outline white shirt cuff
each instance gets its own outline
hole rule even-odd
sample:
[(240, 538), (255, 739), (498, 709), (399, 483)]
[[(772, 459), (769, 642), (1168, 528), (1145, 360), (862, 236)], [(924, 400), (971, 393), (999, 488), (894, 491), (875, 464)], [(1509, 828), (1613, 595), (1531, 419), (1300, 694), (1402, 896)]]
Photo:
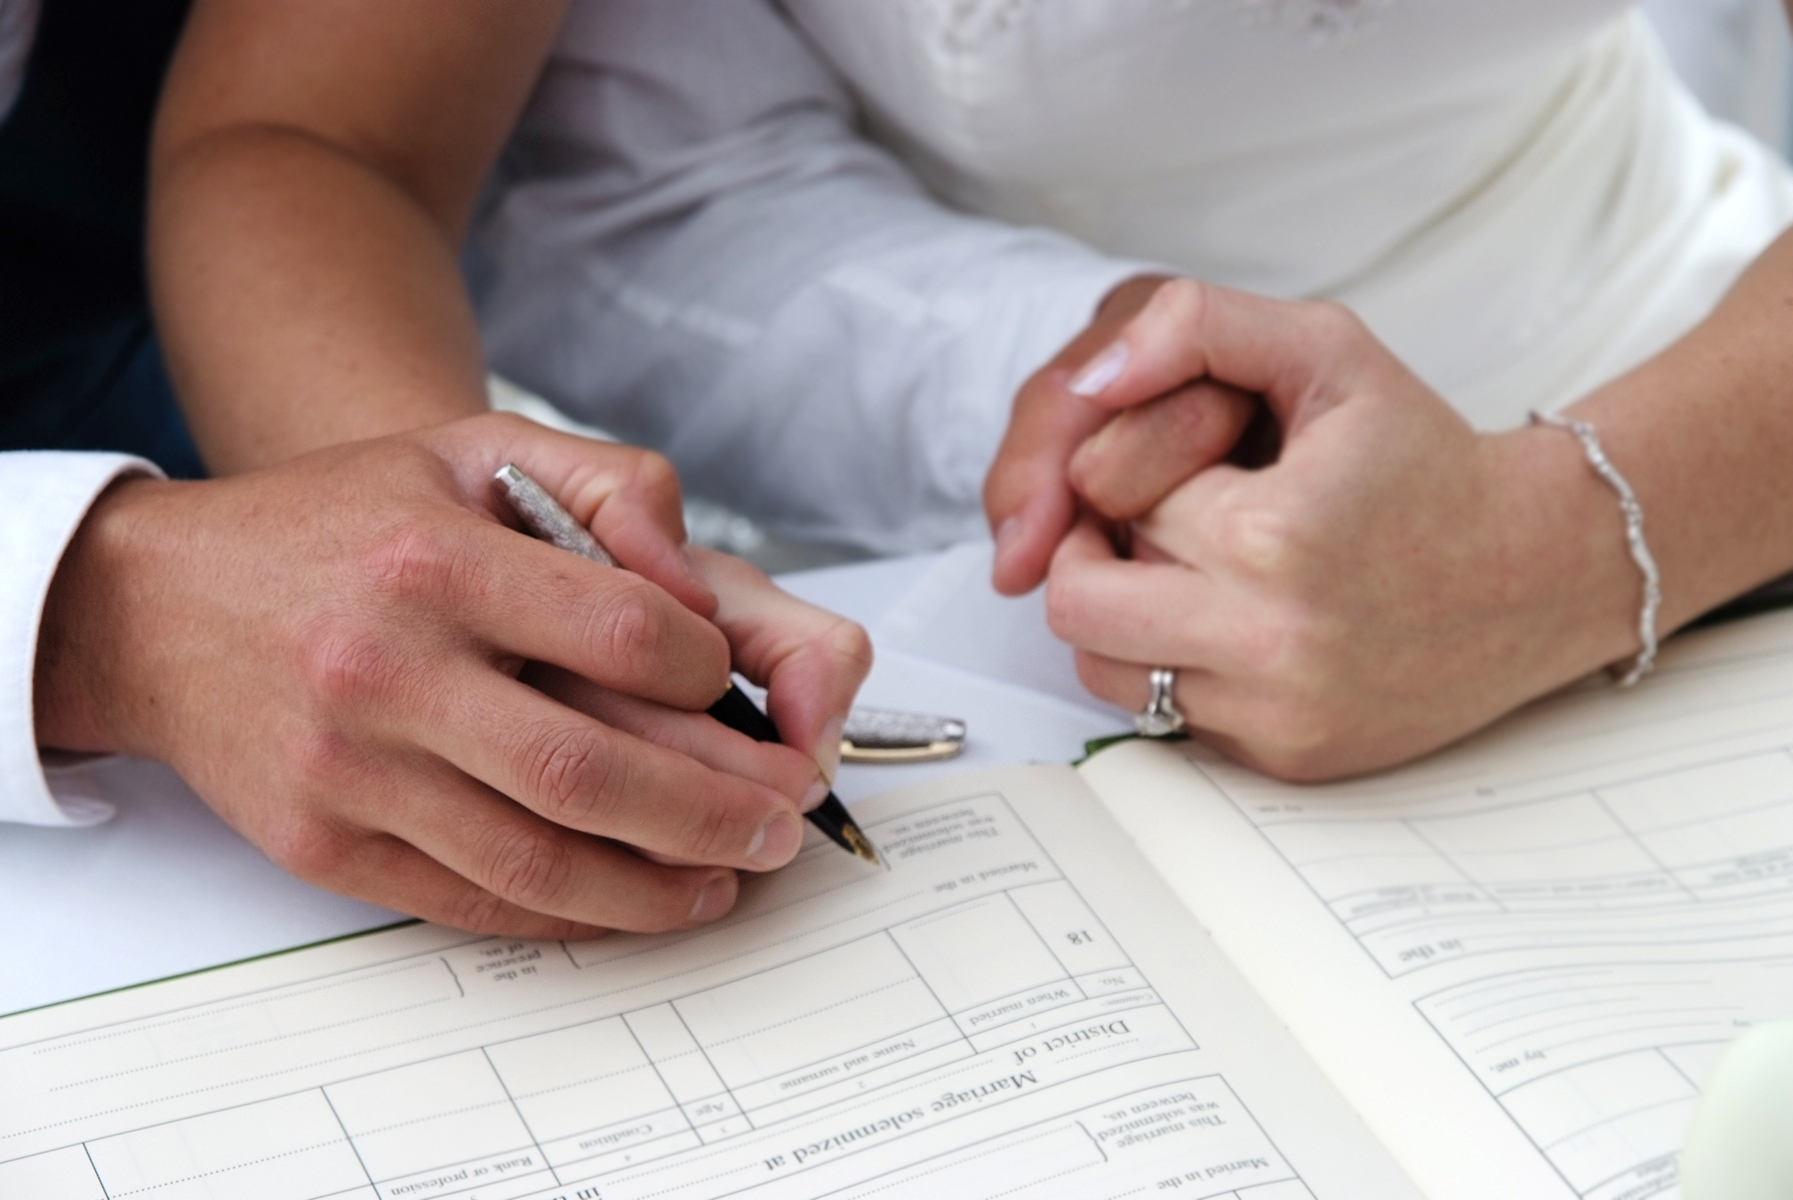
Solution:
[(7, 566), (0, 574), (0, 821), (50, 826), (87, 826), (106, 820), (113, 812), (78, 762), (47, 768), (36, 742), (33, 711), (35, 654), (45, 602), (60, 559), (95, 499), (118, 477), (130, 474), (161, 475), (153, 463), (123, 454), (52, 451), (0, 452), (0, 490), (9, 500), (0, 514), (0, 558)]

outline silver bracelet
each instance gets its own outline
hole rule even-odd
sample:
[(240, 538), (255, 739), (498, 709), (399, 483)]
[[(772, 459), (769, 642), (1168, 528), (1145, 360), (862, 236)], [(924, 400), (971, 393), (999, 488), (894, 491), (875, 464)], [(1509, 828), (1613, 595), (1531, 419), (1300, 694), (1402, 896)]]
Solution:
[(1607, 457), (1592, 424), (1554, 414), (1533, 410), (1530, 414), (1531, 423), (1547, 425), (1567, 431), (1580, 441), (1590, 466), (1617, 493), (1625, 524), (1626, 538), (1630, 554), (1643, 577), (1643, 598), (1638, 623), (1639, 638), (1642, 648), (1630, 666), (1617, 681), (1622, 688), (1634, 685), (1653, 668), (1658, 648), (1656, 621), (1661, 599), (1660, 573), (1645, 541), (1643, 512), (1632, 488)]

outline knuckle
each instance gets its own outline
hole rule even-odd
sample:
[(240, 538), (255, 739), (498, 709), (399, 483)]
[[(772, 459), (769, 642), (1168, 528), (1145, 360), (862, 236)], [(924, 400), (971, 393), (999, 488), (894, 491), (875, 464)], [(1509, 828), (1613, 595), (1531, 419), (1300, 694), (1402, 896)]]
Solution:
[(507, 932), (515, 923), (514, 906), (497, 895), (475, 885), (470, 885), (457, 891), (439, 917), (440, 923), (473, 933), (490, 934)]
[(271, 861), (293, 876), (314, 883), (324, 883), (336, 877), (350, 858), (351, 842), (346, 835), (311, 814), (293, 812), (264, 829), (260, 846)]
[(1233, 513), (1233, 519), (1225, 528), (1233, 559), (1261, 576), (1282, 576), (1289, 572), (1298, 558), (1298, 535), (1293, 523), (1281, 514), (1260, 509)]
[(1074, 453), (1066, 471), (1066, 477), (1073, 490), (1097, 512), (1110, 519), (1124, 519), (1133, 515), (1131, 494), (1137, 481), (1138, 464), (1127, 461), (1133, 456), (1125, 452), (1111, 453), (1115, 439), (1087, 442)]
[(629, 785), (615, 778), (620, 771), (626, 773), (626, 765), (618, 763), (606, 744), (591, 730), (584, 728), (560, 728), (539, 736), (529, 748), (523, 780), (537, 812), (558, 824), (582, 826), (602, 817), (617, 794)]
[(676, 469), (668, 458), (658, 452), (643, 450), (637, 453), (633, 461), (631, 482), (635, 488), (652, 495), (662, 495), (677, 499), (681, 494), (680, 480)]
[(1307, 704), (1316, 704), (1332, 693), (1337, 667), (1340, 627), (1307, 604), (1287, 600), (1262, 606), (1257, 624), (1245, 637), (1245, 654), (1252, 671), (1279, 696)]
[(611, 581), (617, 588), (592, 609), (588, 617), (587, 642), (605, 661), (622, 664), (639, 663), (650, 666), (661, 662), (667, 650), (668, 628), (646, 582), (618, 573)]
[(362, 565), (362, 579), (370, 592), (391, 602), (403, 604), (435, 601), (452, 592), (459, 580), (463, 560), (461, 550), (436, 527), (423, 523), (408, 523), (386, 530), (372, 541)]
[(871, 670), (874, 660), (874, 650), (872, 641), (866, 629), (857, 622), (841, 619), (834, 623), (825, 635), (825, 645), (835, 659), (845, 664), (856, 673), (857, 679), (862, 681)]
[(1205, 389), (1168, 398), (1153, 413), (1165, 422), (1165, 431), (1171, 444), (1181, 449), (1185, 454), (1204, 458), (1229, 449), (1233, 430), (1232, 418), (1238, 407), (1233, 397), (1217, 389)]
[(742, 857), (747, 847), (748, 838), (741, 815), (732, 811), (733, 807), (718, 800), (691, 806), (678, 834), (681, 856), (707, 863), (734, 862)]
[(1179, 326), (1197, 324), (1201, 320), (1208, 298), (1208, 287), (1196, 279), (1179, 276), (1168, 281), (1158, 288), (1147, 305), (1147, 309), (1161, 312)]
[(369, 628), (351, 626), (328, 631), (306, 639), (302, 651), (301, 675), (312, 698), (328, 709), (353, 709), (391, 695), (401, 680), (404, 670), (388, 639)]
[(1314, 540), (1311, 518), (1282, 505), (1244, 502), (1235, 494), (1221, 498), (1214, 506), (1214, 534), (1224, 555), (1248, 571), (1267, 579), (1289, 580), (1298, 578), (1311, 557)]
[(494, 896), (534, 911), (552, 910), (568, 893), (576, 871), (571, 854), (564, 846), (534, 830), (507, 824), (490, 832), (475, 852), (480, 881)]

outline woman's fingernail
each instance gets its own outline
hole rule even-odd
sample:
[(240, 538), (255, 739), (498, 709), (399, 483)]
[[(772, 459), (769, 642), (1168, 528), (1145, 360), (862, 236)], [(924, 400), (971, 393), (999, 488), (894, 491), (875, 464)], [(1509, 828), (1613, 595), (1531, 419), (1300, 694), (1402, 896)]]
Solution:
[(699, 892), (688, 917), (689, 922), (702, 923), (714, 920), (725, 914), (732, 906), (735, 887), (732, 878), (726, 875), (718, 875)]
[(1068, 389), (1073, 394), (1084, 397), (1093, 397), (1099, 394), (1117, 379), (1124, 370), (1130, 358), (1130, 350), (1125, 340), (1116, 340), (1086, 364), (1069, 382)]
[(795, 855), (800, 847), (803, 835), (798, 819), (790, 813), (779, 813), (768, 821), (757, 831), (746, 852), (747, 861), (757, 869), (771, 869), (784, 865)]
[(826, 784), (831, 787), (838, 775), (841, 757), (841, 740), (845, 716), (836, 716), (828, 721), (823, 727), (816, 743), (813, 756)]
[(812, 811), (822, 803), (830, 791), (830, 783), (824, 779), (818, 778), (811, 785), (800, 803), (801, 810), (806, 813)]

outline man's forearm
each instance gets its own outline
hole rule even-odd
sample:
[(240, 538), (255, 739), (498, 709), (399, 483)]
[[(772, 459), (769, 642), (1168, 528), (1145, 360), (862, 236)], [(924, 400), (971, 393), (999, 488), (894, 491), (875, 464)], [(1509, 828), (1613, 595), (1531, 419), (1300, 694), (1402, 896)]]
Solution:
[(441, 422), (485, 407), (481, 351), (456, 255), (480, 187), (533, 87), (564, 15), (564, 0), (465, 0), (446, 6), (423, 0), (310, 0), (302, 5), (270, 5), (257, 0), (195, 0), (160, 101), (151, 153), (150, 251), (152, 292), (170, 366), (200, 448), (214, 472), (236, 472), (277, 462), (322, 445)]
[(151, 221), (152, 284), (165, 352), (198, 446), (213, 472), (232, 473), (264, 466), (325, 445), (429, 425), (482, 410), (486, 404), (476, 328), (448, 235), (400, 186), (338, 148), (300, 132), (270, 126), (241, 126), (217, 132), (180, 149), (157, 165)]

